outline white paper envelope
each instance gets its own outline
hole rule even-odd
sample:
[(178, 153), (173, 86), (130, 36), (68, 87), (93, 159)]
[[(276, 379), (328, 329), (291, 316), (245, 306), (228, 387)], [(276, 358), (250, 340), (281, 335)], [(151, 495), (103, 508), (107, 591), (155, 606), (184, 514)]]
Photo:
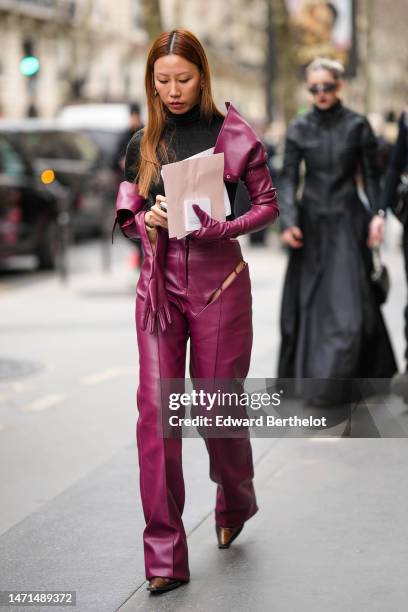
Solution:
[(211, 202), (210, 198), (196, 198), (194, 199), (188, 199), (184, 200), (184, 217), (185, 227), (186, 231), (193, 231), (201, 228), (201, 223), (198, 217), (193, 208), (193, 205), (196, 204), (205, 212), (211, 217)]
[[(227, 216), (231, 215), (231, 205), (227, 190), (225, 184), (224, 185), (224, 201), (225, 215)], [(215, 147), (213, 147), (206, 150), (204, 150), (194, 155), (187, 158), (185, 159), (192, 159), (200, 157), (204, 157), (212, 155), (214, 152)], [(162, 177), (163, 175), (161, 171)]]
[(225, 221), (223, 170), (224, 166), (224, 153), (219, 153), (187, 159), (163, 165), (162, 172), (168, 208), (168, 219), (169, 237), (183, 238), (190, 231), (185, 228), (185, 210), (184, 201), (194, 199), (209, 198), (211, 205), (210, 216), (219, 221)]

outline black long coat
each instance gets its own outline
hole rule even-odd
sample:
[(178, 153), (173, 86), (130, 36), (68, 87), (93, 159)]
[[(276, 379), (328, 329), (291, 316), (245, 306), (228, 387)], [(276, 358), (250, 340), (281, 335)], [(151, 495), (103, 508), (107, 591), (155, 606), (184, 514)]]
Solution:
[[(292, 121), (288, 128), (280, 196), (282, 228), (298, 225), (303, 232), (303, 248), (290, 250), (281, 308), (281, 347), (279, 359), (278, 376), (282, 378), (388, 378), (396, 372), (396, 364), (381, 312), (369, 279), (372, 264), (371, 253), (366, 244), (369, 220), (379, 207), (378, 171), (376, 165), (376, 139), (366, 118), (339, 103), (327, 111), (321, 111), (315, 107), (307, 114)], [(362, 176), (367, 207), (363, 204), (357, 188), (357, 175)], [(303, 161), (304, 167), (303, 195), (297, 203), (300, 169)]]

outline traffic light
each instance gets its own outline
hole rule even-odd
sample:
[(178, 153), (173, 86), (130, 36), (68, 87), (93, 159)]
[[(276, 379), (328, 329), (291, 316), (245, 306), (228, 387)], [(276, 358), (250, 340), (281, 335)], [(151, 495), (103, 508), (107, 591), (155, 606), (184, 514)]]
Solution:
[(23, 51), (24, 55), (20, 63), (20, 73), (24, 76), (30, 77), (34, 77), (39, 72), (40, 66), (40, 62), (38, 58), (35, 54), (33, 48), (33, 44), (31, 40), (27, 39), (23, 41)]

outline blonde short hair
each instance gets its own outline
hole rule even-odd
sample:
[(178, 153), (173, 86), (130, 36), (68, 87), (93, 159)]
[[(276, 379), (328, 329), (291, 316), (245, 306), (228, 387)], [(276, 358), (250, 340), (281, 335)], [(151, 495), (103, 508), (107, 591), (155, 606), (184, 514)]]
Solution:
[(330, 72), (336, 81), (341, 79), (344, 75), (345, 70), (343, 65), (340, 61), (322, 57), (317, 57), (307, 66), (306, 71), (306, 77), (308, 77), (311, 72), (318, 70), (326, 70)]

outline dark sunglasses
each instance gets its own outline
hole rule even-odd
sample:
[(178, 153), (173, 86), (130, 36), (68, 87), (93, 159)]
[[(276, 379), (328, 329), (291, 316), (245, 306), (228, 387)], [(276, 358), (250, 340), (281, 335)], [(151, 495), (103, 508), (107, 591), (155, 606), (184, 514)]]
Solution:
[(325, 82), (327, 83), (315, 84), (313, 85), (308, 88), (308, 90), (311, 94), (315, 95), (321, 92), (322, 92), (326, 93), (335, 91), (337, 87), (337, 84), (332, 82), (331, 83)]

